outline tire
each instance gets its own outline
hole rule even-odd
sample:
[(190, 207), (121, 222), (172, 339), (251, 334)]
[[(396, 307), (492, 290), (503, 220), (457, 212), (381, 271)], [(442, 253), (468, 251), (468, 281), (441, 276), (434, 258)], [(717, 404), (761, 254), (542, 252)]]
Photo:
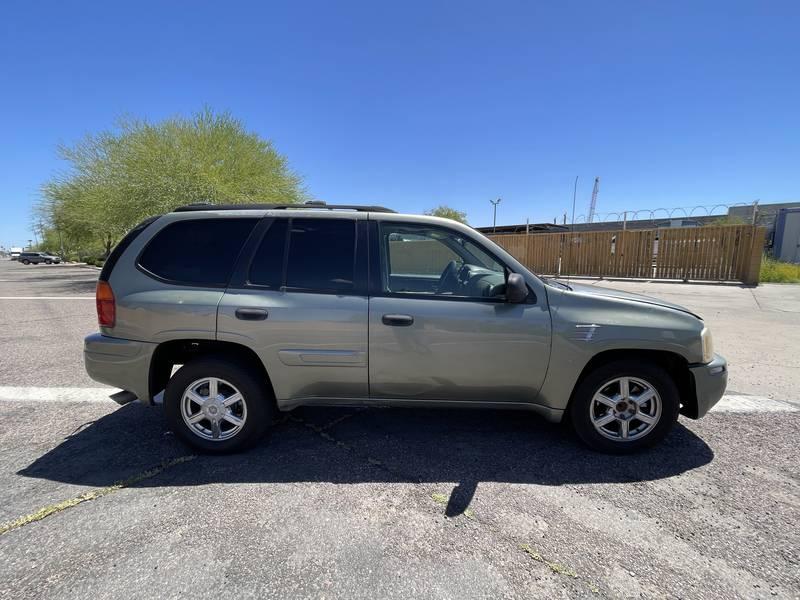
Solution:
[(29, 265), (30, 263), (30, 261), (26, 259), (27, 260), (20, 261), (25, 265)]
[[(680, 405), (678, 389), (669, 373), (658, 365), (634, 360), (621, 360), (604, 365), (591, 372), (576, 388), (569, 409), (570, 420), (579, 438), (592, 449), (602, 452), (616, 454), (629, 454), (658, 443), (667, 435), (677, 421)], [(628, 389), (628, 398), (624, 400), (621, 396), (626, 380)], [(637, 399), (643, 399), (640, 407)]]
[[(262, 438), (276, 411), (274, 400), (265, 382), (251, 370), (220, 358), (200, 358), (185, 365), (177, 371), (167, 384), (164, 397), (165, 416), (170, 429), (184, 442), (203, 453), (222, 454), (242, 451), (252, 446)], [(236, 390), (241, 394), (242, 400), (227, 408), (217, 403), (203, 403), (206, 407), (193, 400), (187, 401), (188, 405), (184, 408), (184, 394), (192, 388), (200, 399), (209, 400), (210, 387), (205, 383), (197, 383), (209, 378), (216, 378), (219, 393), (229, 399)], [(227, 411), (228, 415), (243, 420), (243, 425), (237, 427), (224, 416), (219, 418), (220, 414)], [(211, 410), (218, 416), (216, 438), (213, 420), (203, 415), (209, 415)], [(184, 415), (202, 417), (196, 424), (188, 423)]]

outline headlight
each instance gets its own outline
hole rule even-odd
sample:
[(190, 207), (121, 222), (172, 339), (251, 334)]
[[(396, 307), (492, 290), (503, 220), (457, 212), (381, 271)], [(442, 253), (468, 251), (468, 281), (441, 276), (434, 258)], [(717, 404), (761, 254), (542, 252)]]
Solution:
[(704, 327), (701, 333), (702, 355), (702, 359), (703, 363), (707, 363), (711, 362), (714, 356), (714, 352), (712, 336), (710, 330), (706, 327)]

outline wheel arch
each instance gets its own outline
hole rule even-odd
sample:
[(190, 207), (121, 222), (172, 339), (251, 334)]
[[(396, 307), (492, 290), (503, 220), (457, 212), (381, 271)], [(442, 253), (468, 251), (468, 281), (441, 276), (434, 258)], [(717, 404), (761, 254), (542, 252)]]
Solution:
[(682, 356), (673, 352), (662, 350), (624, 349), (614, 349), (600, 352), (592, 357), (583, 368), (573, 387), (565, 413), (567, 413), (574, 399), (575, 393), (585, 378), (593, 371), (607, 364), (621, 360), (633, 360), (655, 364), (665, 369), (669, 373), (678, 389), (681, 405), (680, 413), (691, 418), (697, 418), (698, 405), (693, 377), (690, 370), (688, 361)]
[(274, 390), (271, 380), (263, 362), (254, 351), (246, 346), (232, 342), (213, 340), (191, 339), (180, 339), (160, 343), (154, 351), (150, 362), (149, 377), (149, 390), (151, 399), (165, 388), (172, 374), (172, 370), (175, 365), (182, 365), (197, 359), (214, 357), (253, 369), (263, 379), (272, 398), (274, 399)]

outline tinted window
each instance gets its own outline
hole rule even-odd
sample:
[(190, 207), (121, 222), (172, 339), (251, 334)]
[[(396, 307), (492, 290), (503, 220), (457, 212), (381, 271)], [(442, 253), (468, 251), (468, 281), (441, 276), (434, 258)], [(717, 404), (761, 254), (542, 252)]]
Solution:
[(276, 289), (280, 288), (283, 282), (283, 271), (284, 255), (287, 227), (287, 219), (275, 220), (264, 236), (254, 256), (250, 266), (249, 279), (250, 283)]
[(148, 219), (139, 224), (126, 234), (112, 251), (105, 262), (99, 276), (99, 281), (108, 281), (112, 271), (117, 262), (124, 252), (136, 238), (143, 231), (152, 223), (160, 217), (156, 216)]
[(149, 272), (168, 280), (188, 284), (217, 286), (226, 285), (242, 246), (258, 219), (235, 219), (203, 219), (178, 221), (164, 228), (149, 242), (140, 258), (140, 265)]
[(354, 290), (355, 230), (355, 221), (335, 219), (293, 219), (290, 237), (286, 281), (286, 287), (320, 291), (348, 292)]

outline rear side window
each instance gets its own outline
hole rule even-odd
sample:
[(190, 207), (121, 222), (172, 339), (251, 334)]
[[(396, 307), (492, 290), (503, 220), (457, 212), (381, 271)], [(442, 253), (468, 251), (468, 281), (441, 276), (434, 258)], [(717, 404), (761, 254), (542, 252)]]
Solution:
[(286, 287), (290, 289), (345, 293), (354, 291), (355, 256), (356, 244), (354, 220), (324, 219), (293, 219), (290, 232), (286, 279)]
[(227, 285), (237, 258), (243, 245), (258, 220), (251, 218), (230, 218), (228, 219), (206, 219), (184, 220), (170, 224), (160, 231), (146, 246), (139, 259), (139, 265), (148, 272), (162, 279), (177, 283), (217, 287)]
[(279, 289), (283, 282), (283, 274), (284, 256), (288, 219), (279, 219), (274, 221), (265, 234), (251, 262), (248, 281), (252, 284), (272, 289)]

